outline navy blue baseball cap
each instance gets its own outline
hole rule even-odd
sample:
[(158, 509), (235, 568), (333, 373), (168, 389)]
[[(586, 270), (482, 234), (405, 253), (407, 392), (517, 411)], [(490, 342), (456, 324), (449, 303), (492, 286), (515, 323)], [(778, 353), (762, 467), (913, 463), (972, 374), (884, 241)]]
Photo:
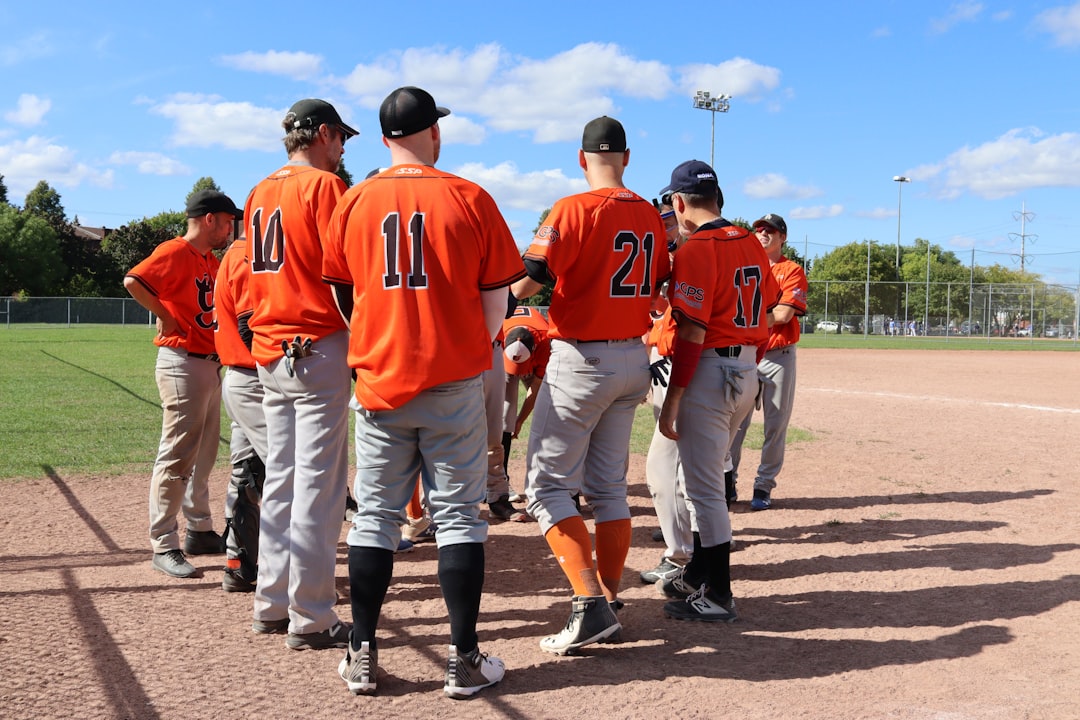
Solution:
[(672, 193), (685, 193), (697, 195), (711, 195), (718, 192), (718, 182), (715, 172), (708, 164), (698, 160), (690, 160), (680, 164), (672, 171), (670, 184), (659, 192), (662, 197), (666, 196)]

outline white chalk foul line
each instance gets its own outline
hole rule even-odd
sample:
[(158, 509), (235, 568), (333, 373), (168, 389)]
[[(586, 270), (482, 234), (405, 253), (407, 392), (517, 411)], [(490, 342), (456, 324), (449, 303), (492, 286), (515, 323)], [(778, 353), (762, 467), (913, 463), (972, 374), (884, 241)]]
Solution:
[(900, 399), (918, 401), (932, 401), (948, 403), (960, 403), (988, 407), (1031, 410), (1043, 412), (1080, 415), (1080, 409), (1044, 406), (1020, 403), (1013, 403), (975, 400), (947, 397), (886, 392), (878, 391), (843, 390), (832, 388), (798, 387), (802, 390), (847, 395), (856, 395)]

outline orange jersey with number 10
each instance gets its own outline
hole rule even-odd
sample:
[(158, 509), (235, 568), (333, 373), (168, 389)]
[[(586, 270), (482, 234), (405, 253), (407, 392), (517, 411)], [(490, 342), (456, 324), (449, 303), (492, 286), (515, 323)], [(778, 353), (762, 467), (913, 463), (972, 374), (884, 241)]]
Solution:
[(282, 356), (281, 340), (291, 341), (297, 336), (317, 340), (346, 328), (328, 286), (321, 281), (323, 252), (322, 241), (332, 213), (347, 185), (337, 175), (306, 165), (290, 165), (285, 166), (256, 185), (247, 199), (244, 220), (248, 241), (247, 254), (251, 270), (249, 290), (253, 313), (248, 324), (254, 334), (252, 353), (257, 362), (266, 365)]
[(526, 274), (513, 238), (493, 199), (478, 185), (429, 166), (399, 164), (351, 188), (341, 199), (330, 223), (322, 274), (325, 282), (352, 286), (354, 306), (350, 324), (349, 365), (356, 369), (356, 398), (367, 411), (399, 408), (425, 389), (477, 375), (492, 366), (492, 342), (485, 323), (480, 293), (505, 287)]
[(769, 260), (763, 248), (751, 232), (736, 226), (709, 223), (700, 227), (675, 254), (669, 294), (673, 316), (677, 319), (684, 318), (706, 329), (704, 348), (750, 345), (764, 346), (769, 336), (767, 314), (779, 301), (780, 289), (770, 270)]
[(557, 201), (525, 254), (526, 258), (544, 261), (556, 280), (548, 316), (550, 337), (576, 339), (581, 341), (624, 339), (642, 336), (649, 330), (652, 291), (667, 278), (670, 268), (663, 222), (653, 205), (625, 188), (608, 188), (570, 196)]

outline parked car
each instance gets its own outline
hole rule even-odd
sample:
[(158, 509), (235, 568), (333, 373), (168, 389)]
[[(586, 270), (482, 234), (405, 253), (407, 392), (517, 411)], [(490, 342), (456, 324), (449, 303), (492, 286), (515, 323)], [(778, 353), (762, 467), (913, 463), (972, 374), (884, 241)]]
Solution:
[(1061, 335), (1057, 327), (1047, 327), (1044, 331), (1044, 337), (1049, 338), (1057, 338)]
[(823, 320), (816, 323), (816, 330), (826, 333), (838, 333), (840, 328), (838, 321)]

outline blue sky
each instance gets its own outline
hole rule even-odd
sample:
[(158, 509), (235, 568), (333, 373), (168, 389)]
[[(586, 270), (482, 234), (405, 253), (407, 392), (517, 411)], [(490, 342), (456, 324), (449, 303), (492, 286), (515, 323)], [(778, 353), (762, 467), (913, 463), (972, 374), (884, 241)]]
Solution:
[[(1080, 283), (1080, 2), (786, 2), (690, 4), (549, 2), (534, 4), (476, 2), (316, 3), (9, 2), (0, 0), (0, 172), (16, 204), (43, 178), (59, 191), (67, 213), (87, 225), (117, 227), (134, 219), (179, 208), (198, 177), (212, 176), (239, 204), (257, 181), (285, 162), (279, 120), (297, 98), (330, 99), (360, 135), (346, 145), (345, 163), (356, 179), (389, 161), (377, 125), (377, 106), (392, 88), (408, 84), (423, 86), (454, 113), (442, 121), (444, 144), (440, 167), (478, 182), (494, 196), (522, 247), (541, 212), (558, 198), (585, 188), (575, 155), (584, 122), (606, 113), (624, 122), (632, 151), (626, 184), (649, 199), (666, 183), (672, 167), (692, 157), (709, 161), (711, 124), (715, 120), (715, 164), (725, 197), (725, 216), (751, 220), (773, 211), (788, 219), (790, 242), (811, 258), (864, 238), (896, 245), (899, 196), (902, 243), (921, 237), (978, 264), (1018, 268), (1022, 244), (1028, 269), (1053, 282)], [(728, 113), (709, 113), (691, 105), (696, 90), (733, 95)], [(913, 178), (901, 190), (895, 175)]]

